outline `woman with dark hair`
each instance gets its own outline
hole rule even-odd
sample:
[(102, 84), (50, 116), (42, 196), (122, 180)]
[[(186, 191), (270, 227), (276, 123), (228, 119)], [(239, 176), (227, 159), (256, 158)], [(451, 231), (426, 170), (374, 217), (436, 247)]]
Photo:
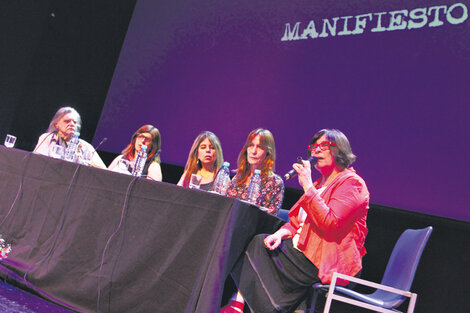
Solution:
[(274, 173), (276, 155), (274, 139), (272, 133), (268, 130), (259, 128), (252, 131), (248, 136), (244, 146), (238, 156), (238, 167), (236, 175), (232, 180), (227, 192), (227, 196), (244, 200), (246, 200), (247, 190), (250, 179), (254, 174), (254, 170), (259, 169), (261, 172), (261, 184), (260, 195), (255, 203), (261, 207), (269, 213), (277, 216), (282, 204), (284, 192), (284, 185), (282, 179)]
[(124, 159), (131, 163), (135, 162), (138, 153), (143, 145), (147, 145), (147, 159), (142, 173), (142, 177), (146, 177), (153, 180), (162, 181), (162, 175), (160, 163), (161, 141), (161, 136), (159, 130), (155, 127), (151, 125), (144, 125), (137, 130), (133, 135), (130, 143), (122, 152), (122, 154), (115, 158), (108, 168), (111, 170), (116, 170), (121, 160)]
[[(293, 165), (304, 193), (297, 203), (292, 207), (289, 213), (290, 220), (272, 235), (260, 234), (253, 238), (232, 274), (241, 294), (253, 312), (292, 312), (305, 297), (312, 284), (319, 282), (330, 283), (334, 271), (355, 277), (362, 269), (362, 258), (365, 253), (364, 242), (367, 234), (366, 217), (369, 206), (369, 193), (365, 183), (350, 166), (356, 160), (346, 137), (340, 130), (324, 129), (315, 134), (308, 148), (311, 156), (318, 158), (315, 168), (322, 176), (312, 183), (310, 162)], [(233, 300), (223, 309), (223, 312), (241, 312), (244, 303)], [(348, 281), (338, 281), (339, 285), (346, 285)]]
[(181, 186), (188, 187), (192, 173), (201, 176), (201, 182), (200, 189), (208, 191), (208, 190), (212, 189), (212, 184), (219, 169), (223, 163), (223, 154), (220, 142), (217, 136), (213, 133), (209, 131), (201, 132), (194, 141), (189, 153), (184, 172), (177, 185)]
[[(73, 135), (80, 132), (81, 126), (81, 118), (78, 112), (73, 107), (62, 107), (56, 112), (49, 125), (48, 131), (39, 137), (38, 142), (33, 152), (47, 156), (51, 154), (51, 148), (56, 145), (61, 146), (66, 149)], [(79, 139), (79, 150), (81, 156), (88, 154), (91, 158), (90, 165), (101, 168), (107, 168), (91, 144), (82, 139)]]

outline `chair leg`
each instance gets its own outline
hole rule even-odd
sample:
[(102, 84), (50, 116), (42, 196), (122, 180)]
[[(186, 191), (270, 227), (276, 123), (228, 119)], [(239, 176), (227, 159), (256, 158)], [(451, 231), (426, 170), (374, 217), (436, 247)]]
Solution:
[(412, 293), (410, 298), (408, 308), (407, 313), (413, 313), (414, 311), (415, 306), (417, 297), (417, 294), (413, 293)]
[(330, 310), (332, 300), (331, 297), (327, 297), (323, 313), (328, 313)]
[(332, 299), (332, 295), (333, 295), (336, 282), (336, 277), (333, 277), (333, 280), (328, 291), (324, 308), (323, 313), (328, 313), (330, 310)]
[(313, 294), (310, 302), (310, 306), (309, 313), (311, 313), (320, 312), (317, 310), (316, 312), (316, 308), (317, 308), (319, 303), (318, 302), (318, 295), (322, 293), (323, 292), (319, 289), (313, 289)]

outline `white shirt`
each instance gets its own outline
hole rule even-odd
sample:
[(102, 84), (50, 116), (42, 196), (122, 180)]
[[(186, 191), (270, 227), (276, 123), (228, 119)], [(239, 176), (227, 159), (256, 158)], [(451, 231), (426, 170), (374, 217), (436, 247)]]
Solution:
[[(58, 144), (58, 137), (56, 133), (45, 133), (40, 136), (37, 144), (32, 153), (42, 154), (41, 155), (49, 156), (51, 146)], [(82, 139), (78, 139), (83, 150), (88, 151), (92, 154), (91, 165), (95, 167), (106, 168), (106, 166), (99, 156), (97, 152), (91, 144)]]

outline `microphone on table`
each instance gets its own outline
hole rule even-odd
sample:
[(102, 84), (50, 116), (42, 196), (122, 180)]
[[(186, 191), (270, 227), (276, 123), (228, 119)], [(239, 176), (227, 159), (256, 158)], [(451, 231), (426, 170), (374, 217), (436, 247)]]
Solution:
[(92, 153), (91, 158), (92, 160), (93, 156), (100, 146), (107, 141), (108, 138), (106, 137), (104, 137), (101, 141), (96, 147), (97, 148), (93, 148), (93, 152)]
[(93, 157), (97, 150), (103, 143), (107, 141), (108, 138), (106, 137), (104, 137), (101, 141), (96, 147), (96, 148), (92, 146), (93, 150), (91, 154), (90, 155), (89, 163), (90, 162), (88, 165), (92, 163), (92, 161)]
[[(296, 176), (297, 174), (297, 172), (293, 169), (292, 169), (283, 176), (285, 180), (288, 180)], [(312, 164), (312, 165), (316, 164), (318, 160), (317, 157), (313, 156), (312, 156), (306, 160)], [(300, 157), (297, 158), (297, 163), (302, 164), (302, 158)]]

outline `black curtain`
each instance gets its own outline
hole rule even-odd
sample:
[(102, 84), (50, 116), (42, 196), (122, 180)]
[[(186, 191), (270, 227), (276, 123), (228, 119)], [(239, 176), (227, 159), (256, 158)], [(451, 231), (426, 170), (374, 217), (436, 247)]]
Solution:
[(76, 1), (72, 0), (27, 0), (23, 1), (4, 1), (0, 12), (2, 24), (0, 58), (0, 93), (2, 97), (0, 108), (0, 141), (8, 132), (18, 137), (16, 147), (28, 150), (33, 149), (39, 135), (47, 129), (50, 120), (57, 109), (62, 106), (74, 106), (82, 116), (83, 125), (81, 137), (88, 141), (92, 140), (119, 55), (136, 0), (117, 0), (113, 1), (91, 0)]

